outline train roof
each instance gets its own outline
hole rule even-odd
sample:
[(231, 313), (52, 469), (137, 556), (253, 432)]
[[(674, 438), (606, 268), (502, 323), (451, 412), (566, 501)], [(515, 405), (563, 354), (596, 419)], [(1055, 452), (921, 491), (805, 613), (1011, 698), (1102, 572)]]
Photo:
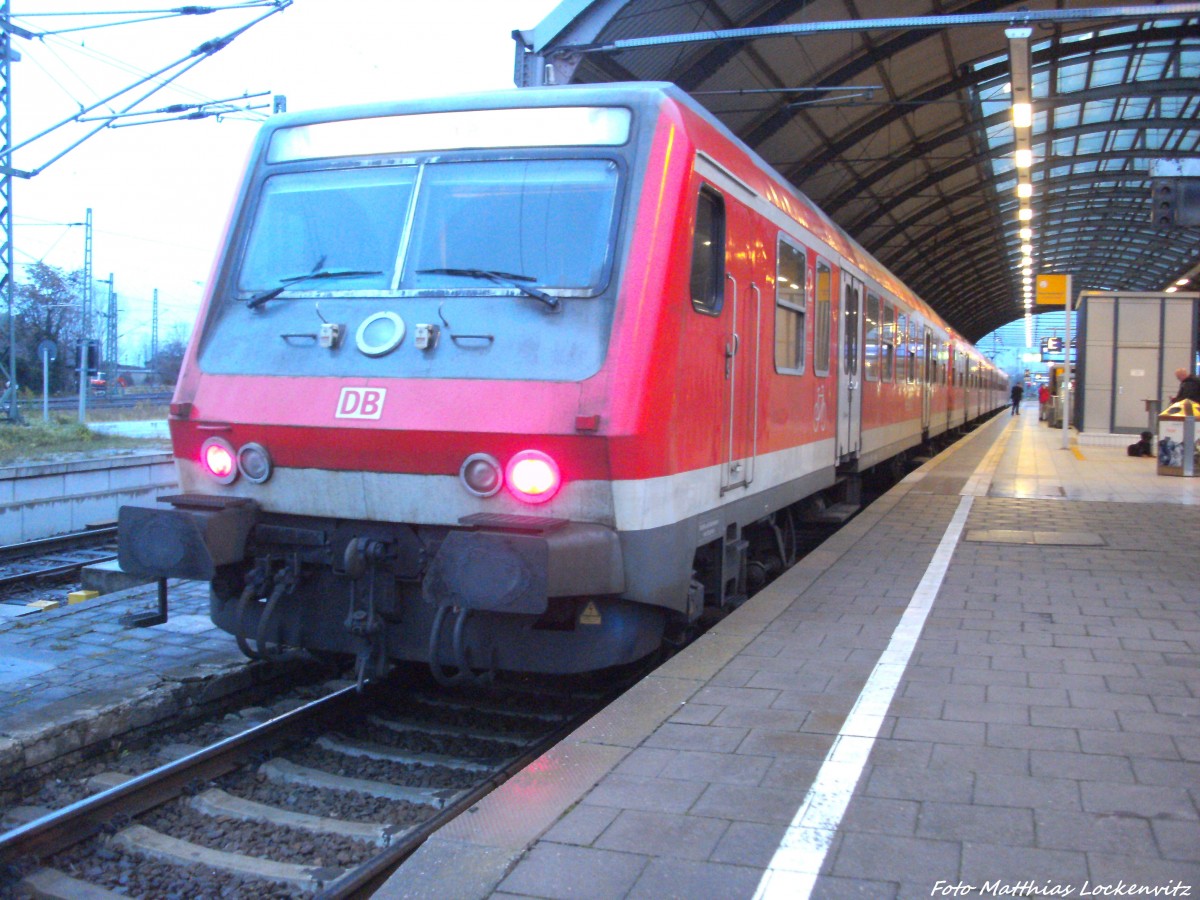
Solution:
[[(838, 251), (849, 258), (885, 288), (898, 295), (960, 342), (967, 344), (932, 308), (839, 226), (810, 199), (799, 191), (708, 110), (675, 84), (667, 82), (615, 82), (467, 93), (327, 108), (275, 115), (264, 126), (259, 140), (265, 142), (274, 131), (284, 128), (348, 119), (411, 115), (444, 111), (597, 105), (626, 106), (632, 109), (654, 109), (672, 103), (705, 123), (741, 152), (762, 180), (754, 188), (792, 218), (801, 221), (797, 204), (807, 215), (818, 218), (827, 235), (835, 236)], [(772, 190), (765, 189), (768, 182)]]

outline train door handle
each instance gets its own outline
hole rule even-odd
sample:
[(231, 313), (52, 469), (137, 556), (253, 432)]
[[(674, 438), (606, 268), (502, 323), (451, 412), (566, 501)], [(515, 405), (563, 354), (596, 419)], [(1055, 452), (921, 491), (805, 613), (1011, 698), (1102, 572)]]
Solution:
[(725, 376), (727, 379), (731, 377), (732, 367), (732, 361), (739, 351), (740, 344), (740, 340), (737, 333), (733, 333), (731, 341), (725, 345)]

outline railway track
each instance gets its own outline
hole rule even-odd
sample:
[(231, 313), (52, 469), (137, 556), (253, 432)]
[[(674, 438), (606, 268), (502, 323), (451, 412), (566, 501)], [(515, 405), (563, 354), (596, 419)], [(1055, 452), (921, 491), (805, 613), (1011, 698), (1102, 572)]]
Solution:
[(52, 578), (75, 574), (84, 566), (116, 558), (116, 525), (91, 528), (81, 531), (0, 547), (0, 587), (14, 587)]
[[(116, 394), (109, 395), (92, 393), (88, 398), (87, 406), (94, 409), (105, 408), (131, 408), (141, 405), (167, 404), (171, 400), (172, 391), (162, 391)], [(47, 405), (50, 410), (61, 412), (78, 409), (78, 397), (74, 396), (50, 397)], [(22, 400), (17, 403), (24, 416), (31, 419), (39, 416), (43, 406), (41, 398), (34, 400)]]
[(19, 808), (8, 812), (7, 821), (30, 820), (0, 836), (0, 862), (10, 874), (0, 896), (80, 897), (98, 889), (136, 896), (236, 897), (364, 897), (430, 835), (545, 751), (616, 693), (554, 694), (499, 690), (456, 696), (398, 689), (393, 685), (372, 685), (362, 694), (349, 686), (235, 735), (199, 748), (169, 744), (160, 751), (180, 757), (143, 772), (129, 771), (155, 756), (149, 751), (122, 759), (120, 766), (79, 785), (79, 791), (98, 791), (51, 813)]

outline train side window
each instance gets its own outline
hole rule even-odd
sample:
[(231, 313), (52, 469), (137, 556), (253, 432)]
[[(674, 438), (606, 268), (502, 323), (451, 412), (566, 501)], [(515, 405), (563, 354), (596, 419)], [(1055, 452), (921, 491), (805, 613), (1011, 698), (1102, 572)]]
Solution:
[(908, 321), (906, 313), (897, 310), (897, 319), (895, 344), (898, 357), (898, 367), (897, 380), (903, 380), (907, 371), (908, 339), (907, 331)]
[(866, 317), (864, 325), (864, 378), (868, 381), (879, 381), (881, 373), (881, 358), (880, 354), (882, 327), (881, 305), (878, 297), (868, 292), (866, 303)]
[(884, 382), (890, 382), (894, 380), (896, 315), (894, 307), (890, 304), (883, 304), (883, 322), (881, 330), (881, 342), (880, 351), (882, 367), (881, 378)]
[(690, 282), (692, 305), (696, 311), (712, 315), (719, 313), (722, 307), (725, 281), (725, 210), (723, 196), (705, 185), (698, 194), (696, 221), (694, 230)]
[(850, 284), (846, 285), (843, 310), (844, 328), (843, 354), (844, 366), (843, 371), (848, 375), (856, 375), (858, 368), (858, 344), (860, 305), (860, 290)]
[(777, 372), (791, 374), (803, 374), (805, 367), (805, 334), (807, 315), (806, 275), (807, 271), (805, 251), (792, 245), (781, 238), (778, 242), (776, 287), (775, 340), (775, 366)]
[(815, 323), (814, 346), (814, 374), (824, 376), (829, 375), (830, 353), (832, 284), (832, 269), (825, 263), (818, 261), (816, 269)]

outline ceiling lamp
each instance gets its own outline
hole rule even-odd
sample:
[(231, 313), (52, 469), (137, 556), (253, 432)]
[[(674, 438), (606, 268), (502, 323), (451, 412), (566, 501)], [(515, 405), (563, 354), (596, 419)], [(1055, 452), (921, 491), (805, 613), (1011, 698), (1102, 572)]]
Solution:
[(1018, 219), (1023, 222), (1031, 221), (1032, 217), (1032, 209), (1028, 207), (1021, 207), (1018, 212)]
[(1029, 182), (1019, 182), (1017, 186), (1017, 196), (1022, 199), (1027, 199), (1032, 197), (1033, 191), (1032, 184)]

